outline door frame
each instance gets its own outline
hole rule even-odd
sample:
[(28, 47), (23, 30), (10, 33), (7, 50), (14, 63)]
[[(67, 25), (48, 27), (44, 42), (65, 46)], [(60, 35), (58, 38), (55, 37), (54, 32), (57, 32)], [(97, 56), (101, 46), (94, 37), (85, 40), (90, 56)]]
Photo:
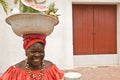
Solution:
[[(120, 18), (120, 4), (116, 4), (117, 6), (117, 26), (116, 27), (117, 31), (116, 29), (117, 33), (116, 36), (117, 34), (116, 38), (117, 36), (117, 54), (106, 54), (92, 55), (74, 55), (73, 62), (74, 60), (74, 65), (75, 67), (80, 66), (94, 66), (98, 65), (96, 66), (101, 65), (116, 65), (120, 64), (120, 35), (119, 37), (120, 33), (120, 22), (119, 24)], [(83, 2), (79, 3), (82, 4), (82, 3)], [(86, 4), (88, 4), (87, 1)], [(74, 1), (73, 3), (75, 3)]]

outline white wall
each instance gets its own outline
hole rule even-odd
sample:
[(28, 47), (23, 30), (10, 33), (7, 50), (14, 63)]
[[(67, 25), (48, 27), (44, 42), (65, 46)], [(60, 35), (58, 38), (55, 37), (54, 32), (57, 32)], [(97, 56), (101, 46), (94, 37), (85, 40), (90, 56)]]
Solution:
[(0, 7), (0, 15), (1, 13), (0, 18), (0, 72), (2, 72), (11, 65), (15, 63), (17, 63), (17, 61), (21, 61), (24, 57), (24, 51), (22, 49), (22, 43), (21, 45), (22, 41), (21, 38), (17, 36), (13, 33), (11, 28), (10, 26), (6, 24), (5, 19), (7, 16), (4, 12), (1, 6)]
[(111, 3), (109, 4), (113, 3), (111, 4), (115, 3), (119, 3), (120, 1), (120, 0), (72, 0), (72, 2), (77, 3), (86, 3), (84, 4), (89, 3), (93, 3), (91, 4), (96, 3), (100, 4), (103, 3), (107, 4)]
[(58, 0), (60, 1), (55, 1), (56, 4), (59, 10), (58, 13), (60, 13), (60, 15), (59, 20), (60, 20), (58, 25), (54, 27), (56, 28), (54, 29), (53, 33), (49, 36), (48, 36), (47, 40), (46, 53), (47, 53), (46, 56), (47, 54), (46, 58), (53, 61), (54, 62), (61, 68), (64, 69), (72, 68), (73, 66), (73, 54), (72, 39), (72, 16), (69, 16), (73, 13), (71, 11), (72, 7), (71, 9), (72, 5), (70, 4), (72, 4), (70, 0)]
[(117, 5), (117, 46), (118, 58), (119, 58), (118, 62), (120, 65), (120, 35), (119, 37), (120, 33), (120, 3), (118, 4)]

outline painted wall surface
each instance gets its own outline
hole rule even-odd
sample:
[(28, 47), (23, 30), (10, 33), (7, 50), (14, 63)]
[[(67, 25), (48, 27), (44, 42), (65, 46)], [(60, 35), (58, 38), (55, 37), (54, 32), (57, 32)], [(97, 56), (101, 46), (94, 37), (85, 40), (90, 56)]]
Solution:
[(82, 2), (85, 3), (83, 2), (88, 3), (113, 3), (111, 4), (115, 3), (119, 3), (120, 1), (120, 0), (73, 0), (71, 1), (77, 3), (81, 2), (80, 3)]
[(24, 57), (24, 52), (22, 46), (22, 38), (19, 37), (14, 34), (10, 26), (6, 24), (5, 19), (7, 16), (4, 12), (1, 6), (0, 7), (0, 11), (1, 9), (0, 14), (1, 14), (0, 17), (0, 72), (2, 72), (8, 68), (9, 66), (15, 64), (13, 63), (17, 63), (17, 62), (22, 60), (25, 56)]
[(117, 47), (118, 59), (118, 64), (120, 64), (120, 35), (119, 37), (120, 33), (120, 3), (118, 4), (117, 5)]

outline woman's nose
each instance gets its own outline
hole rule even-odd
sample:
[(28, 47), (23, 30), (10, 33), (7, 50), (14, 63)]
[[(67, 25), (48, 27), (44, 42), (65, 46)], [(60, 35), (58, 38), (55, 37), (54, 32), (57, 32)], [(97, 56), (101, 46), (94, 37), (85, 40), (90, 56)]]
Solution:
[(40, 53), (38, 52), (36, 52), (34, 56), (40, 56)]

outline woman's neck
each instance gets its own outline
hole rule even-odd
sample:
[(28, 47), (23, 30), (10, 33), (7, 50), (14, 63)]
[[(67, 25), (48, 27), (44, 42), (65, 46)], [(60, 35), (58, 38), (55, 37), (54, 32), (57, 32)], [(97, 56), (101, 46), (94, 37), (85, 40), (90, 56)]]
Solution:
[(42, 64), (38, 66), (29, 65), (29, 68), (32, 70), (42, 69)]
[(32, 70), (44, 69), (42, 68), (46, 66), (45, 65), (44, 62), (42, 62), (38, 65), (33, 65), (28, 62), (25, 63), (25, 68), (26, 66)]

